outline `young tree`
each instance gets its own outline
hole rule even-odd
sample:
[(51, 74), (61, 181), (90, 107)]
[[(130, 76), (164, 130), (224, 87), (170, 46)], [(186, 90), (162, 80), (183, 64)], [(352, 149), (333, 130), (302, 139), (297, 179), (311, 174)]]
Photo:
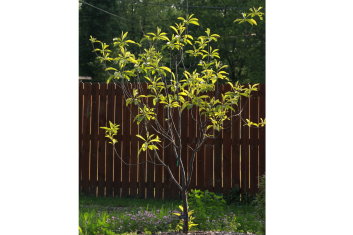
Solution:
[[(238, 83), (231, 83), (227, 77), (226, 66), (221, 63), (218, 51), (213, 45), (220, 36), (213, 33), (207, 28), (204, 35), (196, 37), (190, 34), (193, 27), (199, 26), (198, 19), (190, 15), (185, 18), (179, 17), (179, 22), (169, 28), (173, 31), (169, 35), (157, 27), (156, 32), (147, 33), (139, 43), (129, 40), (126, 33), (122, 33), (120, 37), (114, 38), (112, 46), (91, 37), (92, 44), (99, 46), (93, 50), (99, 55), (98, 59), (106, 66), (105, 70), (111, 73), (107, 82), (113, 81), (120, 86), (126, 99), (126, 104), (136, 105), (139, 111), (134, 120), (145, 132), (135, 135), (144, 142), (138, 152), (147, 151), (150, 155), (152, 164), (160, 164), (166, 168), (181, 194), (183, 213), (181, 217), (183, 221), (183, 232), (187, 233), (189, 228), (188, 205), (187, 195), (190, 184), (196, 154), (208, 138), (213, 138), (215, 133), (223, 129), (223, 123), (233, 115), (238, 115), (237, 104), (241, 96), (249, 97), (252, 91), (257, 91), (257, 84), (245, 86)], [(182, 143), (181, 134), (184, 121), (181, 114), (188, 109), (195, 109), (199, 115), (191, 117), (196, 121), (198, 133), (196, 140), (192, 143), (187, 143), (187, 147), (192, 152), (187, 170), (182, 159)], [(177, 165), (181, 171), (180, 182), (177, 181), (169, 166), (161, 157), (158, 150), (167, 146), (162, 144), (162, 140), (167, 142), (173, 150), (173, 155), (168, 157), (173, 159), (173, 164)], [(114, 137), (119, 129), (119, 124), (110, 123), (110, 127), (103, 127), (106, 131), (106, 135), (114, 146), (117, 141)], [(218, 81), (227, 82), (232, 90), (222, 94), (215, 95)], [(132, 46), (140, 48), (140, 53), (135, 55), (128, 49)], [(157, 114), (161, 108), (164, 113), (165, 120), (158, 120)], [(247, 119), (248, 125), (262, 125), (265, 123), (256, 124)], [(135, 82), (135, 88), (130, 88), (129, 83)], [(147, 89), (143, 90), (141, 83), (146, 83)]]

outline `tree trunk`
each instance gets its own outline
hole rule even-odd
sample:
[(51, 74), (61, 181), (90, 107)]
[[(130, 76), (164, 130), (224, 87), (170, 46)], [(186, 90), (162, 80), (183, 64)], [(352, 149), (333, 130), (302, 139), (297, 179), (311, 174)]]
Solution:
[(183, 190), (182, 193), (183, 212), (182, 217), (184, 221), (183, 228), (183, 233), (188, 233), (189, 226), (187, 225), (189, 225), (188, 208), (188, 203), (187, 190)]

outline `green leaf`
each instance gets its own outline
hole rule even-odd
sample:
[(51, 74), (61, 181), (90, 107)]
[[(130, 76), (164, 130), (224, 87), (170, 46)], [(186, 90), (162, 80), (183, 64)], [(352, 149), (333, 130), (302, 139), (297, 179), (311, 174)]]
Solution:
[(170, 68), (163, 66), (160, 67), (160, 68), (169, 72), (170, 74), (172, 72)]
[(151, 142), (161, 142), (158, 135), (157, 137), (156, 135), (156, 138), (151, 140)]
[(191, 21), (188, 23), (192, 24), (197, 25), (199, 26), (200, 24), (196, 21)]
[(147, 140), (140, 135), (138, 134), (135, 136), (137, 137), (145, 141)]
[(249, 23), (251, 23), (255, 25), (257, 25), (257, 22), (253, 19), (249, 19)]
[(175, 34), (179, 34), (178, 30), (173, 26), (170, 26), (170, 28), (171, 28), (177, 33)]
[(131, 40), (127, 40), (124, 42), (129, 43), (137, 44), (135, 41)]
[(121, 37), (123, 41), (126, 37), (127, 37), (128, 33), (129, 32), (123, 33), (122, 31), (122, 37)]
[(148, 149), (153, 150), (158, 150), (158, 147), (154, 145), (150, 145), (149, 144)]
[(113, 70), (114, 71), (119, 71), (117, 69), (112, 67), (109, 67), (105, 69), (105, 71), (109, 71)]

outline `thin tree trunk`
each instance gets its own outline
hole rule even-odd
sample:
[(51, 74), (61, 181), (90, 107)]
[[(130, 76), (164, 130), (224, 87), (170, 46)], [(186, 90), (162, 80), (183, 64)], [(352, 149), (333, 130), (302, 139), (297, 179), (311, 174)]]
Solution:
[(183, 233), (188, 233), (189, 226), (187, 225), (189, 225), (188, 208), (188, 203), (187, 190), (185, 189), (183, 190), (182, 190), (183, 212), (183, 216), (182, 214), (184, 222), (183, 227)]

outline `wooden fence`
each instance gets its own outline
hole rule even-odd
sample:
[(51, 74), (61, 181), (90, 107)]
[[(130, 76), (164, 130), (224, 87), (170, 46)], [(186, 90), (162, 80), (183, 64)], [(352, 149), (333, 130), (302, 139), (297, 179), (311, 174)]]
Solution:
[[(167, 171), (162, 166), (146, 163), (147, 157), (144, 151), (138, 156), (137, 152), (142, 142), (135, 136), (139, 130), (133, 118), (137, 112), (136, 106), (126, 106), (120, 89), (116, 84), (94, 83), (80, 83), (79, 88), (79, 177), (80, 193), (102, 196), (107, 196), (174, 199), (179, 198), (179, 193), (177, 188), (171, 180)], [(233, 187), (239, 187), (242, 192), (256, 193), (258, 189), (258, 178), (265, 173), (265, 128), (248, 128), (238, 117), (226, 122), (227, 128), (222, 131), (216, 139), (207, 141), (197, 154), (191, 184), (191, 189), (195, 188), (205, 190), (222, 193), (227, 193)], [(265, 86), (260, 84), (259, 91), (253, 94), (251, 98), (242, 98), (239, 105), (243, 110), (241, 117), (244, 121), (247, 118), (255, 122), (261, 117), (265, 119)], [(194, 121), (190, 118), (191, 112), (196, 112), (192, 109), (183, 114), (182, 140), (184, 144), (194, 140), (197, 134)], [(104, 130), (98, 127), (107, 126), (108, 120), (120, 124), (120, 130), (117, 137), (118, 141), (116, 148), (122, 159), (115, 154), (112, 146), (104, 136)], [(166, 163), (172, 160), (171, 150), (167, 148), (159, 152)], [(169, 164), (176, 178), (180, 180), (180, 169), (174, 164)], [(190, 157), (190, 153), (187, 148), (183, 148), (183, 161), (188, 169), (187, 161)], [(163, 121), (163, 112), (158, 111), (158, 116)], [(228, 90), (226, 86), (219, 86), (224, 91)], [(134, 165), (125, 165), (122, 160), (129, 163)]]

